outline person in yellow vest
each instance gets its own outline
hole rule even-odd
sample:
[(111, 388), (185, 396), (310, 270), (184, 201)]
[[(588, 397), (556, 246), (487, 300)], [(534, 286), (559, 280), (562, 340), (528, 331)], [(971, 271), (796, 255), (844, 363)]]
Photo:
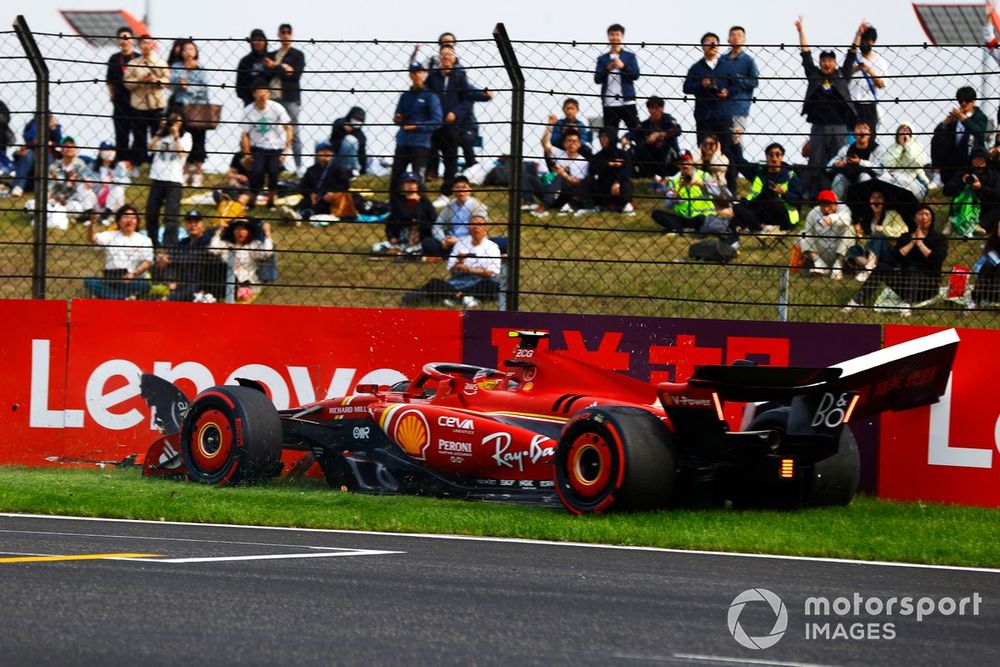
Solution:
[(800, 222), (799, 206), (802, 202), (802, 190), (800, 180), (796, 174), (784, 161), (785, 150), (781, 144), (775, 142), (768, 145), (765, 150), (766, 163), (755, 168), (746, 200), (735, 207), (735, 218), (737, 227), (753, 232), (763, 231), (767, 233), (789, 230)]
[(653, 210), (652, 217), (654, 221), (666, 229), (666, 233), (682, 233), (687, 229), (698, 230), (702, 225), (706, 216), (714, 214), (715, 208), (713, 197), (720, 192), (720, 186), (710, 175), (700, 169), (696, 168), (690, 151), (684, 151), (677, 159), (678, 173), (666, 180), (666, 208)]

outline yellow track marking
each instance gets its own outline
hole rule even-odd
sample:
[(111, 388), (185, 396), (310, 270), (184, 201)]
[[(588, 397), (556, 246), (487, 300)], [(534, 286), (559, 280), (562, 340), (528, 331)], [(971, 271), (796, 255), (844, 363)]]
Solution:
[(104, 554), (57, 555), (53, 556), (22, 556), (16, 557), (0, 558), (0, 563), (16, 563), (49, 562), (75, 561), (86, 560), (96, 560), (114, 558), (136, 558), (157, 557), (161, 554), (131, 553), (106, 553)]

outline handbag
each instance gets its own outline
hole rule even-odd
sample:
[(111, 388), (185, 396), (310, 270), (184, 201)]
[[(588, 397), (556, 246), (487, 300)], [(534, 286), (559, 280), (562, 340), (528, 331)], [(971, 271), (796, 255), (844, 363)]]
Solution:
[(215, 130), (221, 121), (221, 105), (215, 104), (196, 104), (185, 104), (182, 110), (185, 125), (188, 129), (201, 130)]
[(805, 265), (805, 260), (804, 255), (798, 242), (797, 242), (792, 245), (789, 260), (789, 266), (792, 271), (798, 273)]

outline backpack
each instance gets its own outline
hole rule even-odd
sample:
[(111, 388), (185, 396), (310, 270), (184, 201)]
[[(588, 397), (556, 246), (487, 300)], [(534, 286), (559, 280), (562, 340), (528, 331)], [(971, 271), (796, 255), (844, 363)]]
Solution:
[(737, 252), (732, 246), (717, 239), (712, 238), (695, 242), (690, 246), (688, 254), (689, 258), (708, 262), (719, 263), (728, 263), (736, 256)]
[(952, 202), (949, 213), (949, 219), (953, 229), (958, 236), (971, 236), (975, 227), (979, 223), (981, 208), (980, 199), (969, 185), (965, 185)]

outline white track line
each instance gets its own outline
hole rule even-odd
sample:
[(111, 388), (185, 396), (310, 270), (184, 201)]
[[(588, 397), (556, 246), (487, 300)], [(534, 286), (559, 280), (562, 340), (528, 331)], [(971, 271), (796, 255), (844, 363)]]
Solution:
[(676, 653), (672, 656), (677, 659), (716, 663), (733, 664), (761, 665), (779, 667), (824, 667), (822, 664), (787, 661), (754, 659), (739, 657), (730, 657)]
[(813, 562), (843, 565), (864, 565), (900, 568), (971, 572), (989, 574), (1000, 574), (1000, 568), (979, 568), (975, 567), (898, 562), (766, 554), (693, 550), (635, 546), (609, 545), (586, 543), (494, 537), (413, 533), (399, 533), (376, 531), (357, 531), (353, 530), (258, 526), (235, 524), (211, 524), (201, 523), (50, 515), (0, 513), (0, 517), (25, 518), (64, 521), (84, 521), (135, 524), (188, 526), (277, 531), (289, 531), (324, 534), (365, 535), (427, 539), (519, 544), (664, 553), (687, 555)]
[(356, 549), (347, 549), (339, 552), (319, 552), (284, 554), (273, 554), (234, 556), (178, 558), (108, 558), (104, 560), (120, 560), (134, 562), (166, 563), (173, 564), (202, 563), (237, 561), (270, 560), (341, 557), (402, 554), (406, 552), (394, 551), (368, 550)]

